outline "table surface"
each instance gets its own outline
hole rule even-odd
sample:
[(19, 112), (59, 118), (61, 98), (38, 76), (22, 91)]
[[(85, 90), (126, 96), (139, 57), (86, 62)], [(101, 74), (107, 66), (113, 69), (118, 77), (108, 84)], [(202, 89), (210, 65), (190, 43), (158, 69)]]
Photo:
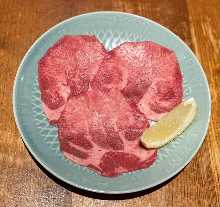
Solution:
[[(217, 105), (220, 100), (220, 0), (145, 0), (86, 0), (82, 1), (66, 0), (0, 0), (0, 106), (0, 206), (15, 207), (29, 207), (82, 206), (131, 207), (142, 206), (146, 207), (185, 206), (199, 207), (210, 206), (216, 207), (220, 205), (220, 109)], [(65, 19), (79, 14), (99, 10), (109, 10), (129, 12), (150, 18), (169, 28), (183, 39), (193, 50), (202, 64), (208, 79), (212, 97), (212, 115), (208, 133), (201, 149), (186, 168), (172, 180), (163, 185), (151, 190), (129, 195), (117, 196), (93, 195), (68, 186), (46, 173), (30, 156), (21, 139), (14, 120), (12, 108), (12, 93), (13, 83), (18, 66), (23, 56), (27, 50), (38, 37), (50, 27)]]

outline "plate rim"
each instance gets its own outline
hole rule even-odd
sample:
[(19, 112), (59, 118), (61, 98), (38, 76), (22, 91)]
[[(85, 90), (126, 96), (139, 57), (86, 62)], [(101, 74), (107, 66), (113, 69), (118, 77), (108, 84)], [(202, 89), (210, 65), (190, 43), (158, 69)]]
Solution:
[[(95, 12), (90, 12), (77, 15), (66, 19), (58, 23), (51, 27), (37, 38), (31, 46), (26, 52), (21, 61), (17, 70), (15, 78), (13, 83), (12, 101), (13, 105), (13, 112), (17, 128), (21, 136), (21, 138), (28, 150), (33, 156), (39, 164), (50, 173), (54, 176), (66, 183), (70, 185), (78, 188), (84, 190), (97, 193), (112, 194), (120, 194), (133, 193), (149, 189), (155, 186), (162, 184), (168, 180), (172, 178), (184, 169), (191, 161), (197, 153), (201, 147), (207, 135), (211, 117), (211, 113), (212, 107), (210, 89), (208, 80), (202, 66), (198, 60), (196, 56), (188, 45), (175, 33), (164, 26), (148, 18), (134, 14), (125, 12), (113, 11), (97, 11)], [(73, 182), (67, 179), (63, 176), (56, 173), (52, 168), (48, 167), (40, 157), (35, 154), (24, 135), (21, 129), (18, 116), (17, 117), (16, 100), (16, 89), (17, 87), (19, 74), (20, 74), (24, 63), (29, 54), (37, 43), (45, 36), (53, 30), (63, 24), (83, 16), (97, 15), (98, 14), (112, 14), (110, 15), (118, 14), (125, 15), (147, 21), (154, 25), (159, 27), (172, 35), (179, 41), (184, 45), (187, 50), (192, 56), (196, 62), (200, 69), (208, 92), (208, 104), (209, 104), (208, 108), (209, 110), (208, 115), (208, 119), (204, 128), (204, 132), (200, 141), (195, 151), (191, 155), (185, 164), (175, 170), (175, 171), (164, 178), (159, 180), (158, 181), (144, 187), (136, 188), (129, 190), (111, 190), (107, 191), (88, 187)]]

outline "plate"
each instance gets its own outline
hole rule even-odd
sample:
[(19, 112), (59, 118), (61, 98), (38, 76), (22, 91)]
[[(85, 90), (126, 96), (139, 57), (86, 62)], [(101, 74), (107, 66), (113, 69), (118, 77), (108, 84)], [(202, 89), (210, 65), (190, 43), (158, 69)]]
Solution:
[[(14, 84), (13, 99), (13, 106), (15, 119), (23, 140), (28, 149), (37, 161), (52, 174), (67, 183), (76, 187), (90, 191), (109, 194), (118, 194), (135, 192), (153, 187), (167, 180), (179, 172), (188, 164), (199, 149), (203, 142), (206, 134), (210, 117), (210, 93), (206, 77), (200, 64), (193, 53), (183, 41), (173, 33), (164, 27), (146, 18), (127, 13), (115, 12), (96, 12), (81, 15), (68, 19), (58, 24), (50, 29), (45, 33), (33, 44), (24, 57), (19, 67)], [(57, 129), (49, 125), (41, 107), (40, 94), (37, 79), (37, 65), (38, 61), (51, 46), (61, 37), (67, 34), (93, 34), (101, 40), (105, 46), (109, 50), (126, 41), (137, 41), (150, 40), (165, 46), (175, 51), (184, 77), (184, 99), (194, 97), (198, 105), (198, 112), (195, 119), (188, 129), (172, 142), (158, 151), (158, 158), (154, 164), (147, 169), (140, 170), (122, 175), (114, 178), (102, 177), (85, 167), (79, 166), (64, 158), (59, 149), (59, 145), (57, 137)]]

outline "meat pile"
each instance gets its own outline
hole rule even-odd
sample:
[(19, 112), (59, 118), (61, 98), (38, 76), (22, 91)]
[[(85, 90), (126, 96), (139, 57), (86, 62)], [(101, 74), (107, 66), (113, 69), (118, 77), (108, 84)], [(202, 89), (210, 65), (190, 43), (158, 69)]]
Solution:
[(156, 160), (156, 150), (152, 149), (145, 149), (140, 145), (139, 138), (145, 129), (149, 127), (149, 120), (157, 121), (165, 114), (171, 110), (182, 101), (183, 90), (182, 87), (182, 77), (179, 66), (174, 52), (162, 46), (150, 41), (138, 42), (127, 42), (122, 44), (111, 51), (107, 51), (99, 41), (93, 36), (84, 35), (72, 36), (68, 35), (63, 37), (49, 49), (39, 62), (38, 77), (43, 109), (50, 123), (58, 127), (58, 131), (61, 150), (67, 158), (78, 164), (88, 167), (95, 170), (103, 176), (114, 176), (150, 166)]

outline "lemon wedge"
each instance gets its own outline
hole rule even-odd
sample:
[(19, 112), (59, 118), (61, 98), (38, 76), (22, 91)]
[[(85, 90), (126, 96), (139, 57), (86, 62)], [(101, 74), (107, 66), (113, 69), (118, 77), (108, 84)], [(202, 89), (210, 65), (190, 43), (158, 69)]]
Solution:
[(177, 136), (180, 134), (187, 128), (194, 118), (197, 110), (197, 105), (193, 97), (181, 103), (177, 106), (171, 111), (163, 117), (156, 123), (150, 128), (146, 130), (145, 131), (141, 137), (141, 143), (147, 148), (159, 148), (163, 146), (171, 141)]

